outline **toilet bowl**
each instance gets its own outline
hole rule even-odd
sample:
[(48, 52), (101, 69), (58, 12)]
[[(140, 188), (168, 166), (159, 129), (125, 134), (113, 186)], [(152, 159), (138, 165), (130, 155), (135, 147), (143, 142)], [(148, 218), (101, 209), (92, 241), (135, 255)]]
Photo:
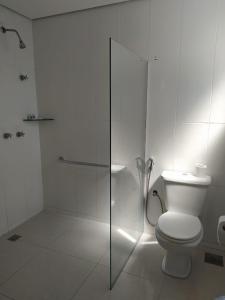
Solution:
[(192, 262), (191, 258), (192, 252), (200, 243), (203, 237), (203, 227), (198, 217), (202, 211), (208, 187), (211, 183), (211, 177), (209, 176), (198, 177), (188, 173), (184, 173), (177, 171), (165, 171), (161, 174), (165, 184), (167, 212), (160, 216), (155, 229), (156, 237), (159, 243), (166, 251), (165, 257), (163, 258), (162, 267), (163, 272), (171, 276), (184, 279), (190, 275), (192, 267)]
[(194, 248), (198, 246), (201, 241), (203, 237), (203, 229), (200, 221), (197, 217), (186, 214), (173, 212), (167, 212), (160, 217), (157, 224), (155, 232), (156, 232), (156, 237), (160, 245), (166, 250), (166, 254), (163, 260), (162, 264), (162, 268), (163, 272), (173, 277), (180, 278), (186, 278), (190, 275), (191, 271), (191, 255)]

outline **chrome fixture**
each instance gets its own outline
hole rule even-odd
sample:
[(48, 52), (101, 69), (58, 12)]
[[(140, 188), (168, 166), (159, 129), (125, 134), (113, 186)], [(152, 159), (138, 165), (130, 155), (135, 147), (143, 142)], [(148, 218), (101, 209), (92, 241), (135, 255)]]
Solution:
[[(146, 162), (145, 166), (146, 182), (146, 192), (145, 207), (146, 219), (150, 225), (154, 227), (157, 224), (152, 223), (152, 222), (148, 216), (149, 199), (150, 185), (151, 174), (153, 169), (154, 164), (154, 160), (153, 158), (149, 158)], [(153, 197), (157, 197), (159, 201), (161, 209), (161, 213), (163, 214), (166, 210), (164, 206), (163, 201), (160, 196), (157, 190), (153, 190), (152, 195)]]
[(36, 119), (36, 118), (35, 114), (28, 114), (27, 116), (27, 120), (32, 120)]
[(16, 29), (5, 28), (4, 26), (1, 26), (1, 30), (3, 34), (4, 32), (4, 34), (8, 32), (14, 32), (17, 36), (19, 40), (19, 48), (21, 49), (25, 49), (26, 47), (26, 46), (21, 37), (19, 33)]
[(16, 131), (16, 137), (21, 138), (19, 137), (24, 137), (25, 135), (26, 134), (22, 131), (18, 131), (17, 133)]
[(145, 166), (145, 170), (148, 177), (148, 180), (150, 180), (151, 173), (153, 168), (154, 162), (153, 158), (149, 158), (146, 162)]
[(155, 61), (159, 61), (160, 60), (159, 57), (155, 56), (154, 56), (153, 60)]
[(21, 81), (29, 80), (28, 79), (28, 75), (26, 74), (20, 74), (19, 77)]
[(11, 139), (12, 138), (12, 134), (10, 133), (3, 133), (3, 138), (6, 139)]
[(92, 163), (89, 162), (75, 161), (68, 160), (64, 159), (61, 155), (59, 158), (59, 161), (69, 164), (71, 164), (83, 166), (96, 167), (109, 168), (109, 165), (104, 164)]
[(146, 167), (145, 162), (141, 157), (137, 157), (136, 160), (137, 169), (142, 173), (145, 173), (145, 169)]

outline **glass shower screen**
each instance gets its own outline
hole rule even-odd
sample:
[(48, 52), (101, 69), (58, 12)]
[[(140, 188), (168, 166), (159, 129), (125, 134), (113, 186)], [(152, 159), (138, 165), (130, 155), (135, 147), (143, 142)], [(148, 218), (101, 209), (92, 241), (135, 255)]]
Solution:
[(124, 267), (136, 245), (144, 229), (144, 203), (143, 188), (144, 168), (145, 146), (146, 109), (147, 97), (147, 62), (137, 56), (114, 40), (110, 40), (110, 80), (111, 102), (111, 198), (110, 231), (110, 283), (111, 289)]

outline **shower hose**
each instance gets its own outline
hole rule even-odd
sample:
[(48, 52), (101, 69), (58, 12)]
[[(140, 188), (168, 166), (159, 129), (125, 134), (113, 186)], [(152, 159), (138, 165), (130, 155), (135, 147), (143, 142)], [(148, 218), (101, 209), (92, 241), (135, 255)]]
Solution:
[[(153, 223), (148, 216), (149, 199), (149, 195), (150, 181), (152, 171), (154, 163), (153, 159), (151, 158), (149, 158), (146, 163), (145, 165), (146, 183), (146, 197), (145, 206), (146, 218), (148, 222), (151, 226), (155, 227), (156, 224)], [(153, 190), (152, 196), (153, 194), (153, 196), (158, 198), (160, 203), (161, 210), (162, 214), (164, 212), (163, 203), (161, 198), (159, 195), (157, 190)]]

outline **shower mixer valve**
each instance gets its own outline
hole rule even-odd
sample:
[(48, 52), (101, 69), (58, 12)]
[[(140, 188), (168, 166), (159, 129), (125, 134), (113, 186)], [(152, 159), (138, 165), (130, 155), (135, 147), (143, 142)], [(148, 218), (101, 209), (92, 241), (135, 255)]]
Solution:
[(21, 138), (19, 137), (24, 137), (25, 135), (26, 134), (22, 131), (18, 131), (16, 134), (16, 137)]
[(11, 139), (12, 138), (12, 134), (10, 133), (4, 133), (3, 136), (4, 139)]
[(20, 74), (19, 77), (21, 81), (29, 80), (28, 79), (28, 75), (26, 74)]

